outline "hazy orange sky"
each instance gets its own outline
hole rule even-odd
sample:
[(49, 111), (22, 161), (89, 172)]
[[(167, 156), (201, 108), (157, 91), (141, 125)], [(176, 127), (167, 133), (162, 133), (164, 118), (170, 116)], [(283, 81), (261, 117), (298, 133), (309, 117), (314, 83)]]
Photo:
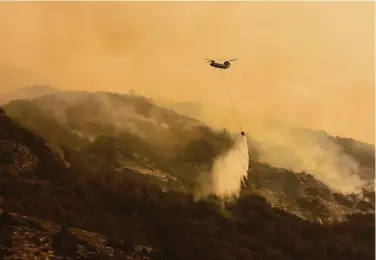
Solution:
[(239, 59), (225, 75), (242, 121), (252, 126), (247, 120), (253, 114), (263, 117), (274, 118), (294, 125), (325, 130), (332, 133), (374, 143), (374, 2), (368, 2), (147, 2), (60, 2), (38, 3), (18, 2), (4, 3), (0, 4), (0, 92), (5, 92), (26, 84), (41, 83), (50, 83), (62, 89), (100, 90), (126, 92), (131, 88), (140, 94), (176, 100), (195, 99), (201, 98), (209, 116), (214, 118), (231, 112), (223, 83), (222, 73), (211, 69), (205, 62), (204, 58)]

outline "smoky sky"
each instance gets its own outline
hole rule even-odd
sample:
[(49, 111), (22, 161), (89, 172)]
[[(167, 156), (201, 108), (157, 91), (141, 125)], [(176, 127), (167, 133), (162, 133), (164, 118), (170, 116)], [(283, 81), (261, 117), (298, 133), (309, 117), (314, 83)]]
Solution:
[[(374, 2), (175, 2), (20, 2), (4, 3), (0, 4), (0, 73), (1, 93), (24, 85), (38, 83), (49, 83), (61, 89), (101, 90), (127, 93), (132, 87), (138, 94), (174, 100), (201, 99), (208, 120), (226, 126), (231, 123), (231, 109), (224, 87), (225, 82), (230, 90), (241, 120), (251, 127), (250, 117), (274, 119), (298, 126), (325, 130), (332, 134), (336, 134), (374, 143)], [(214, 70), (205, 63), (205, 59), (238, 59), (226, 73)]]

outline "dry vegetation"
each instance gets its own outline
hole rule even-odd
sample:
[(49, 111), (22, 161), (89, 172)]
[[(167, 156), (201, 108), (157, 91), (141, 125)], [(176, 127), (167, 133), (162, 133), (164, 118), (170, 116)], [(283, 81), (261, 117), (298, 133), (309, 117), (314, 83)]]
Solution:
[[(94, 173), (89, 171), (74, 158), (73, 153), (67, 159), (72, 165), (68, 169), (61, 159), (57, 159), (46, 145), (44, 140), (25, 130), (6, 116), (0, 116), (0, 142), (10, 141), (27, 146), (38, 159), (38, 165), (33, 171), (32, 175), (22, 176), (1, 172), (0, 179), (0, 196), (5, 199), (3, 207), (7, 210), (52, 221), (69, 226), (101, 233), (109, 237), (116, 237), (133, 244), (149, 245), (160, 253), (154, 259), (162, 258), (162, 253), (166, 259), (204, 259), (321, 259), (374, 259), (374, 215), (354, 215), (347, 222), (323, 226), (303, 220), (293, 215), (271, 207), (262, 197), (252, 194), (243, 194), (237, 203), (224, 205), (214, 197), (205, 201), (195, 202), (192, 195), (176, 192), (162, 192), (157, 186), (136, 181), (125, 176), (115, 180), (111, 172)], [(2, 167), (10, 162), (4, 161)]]

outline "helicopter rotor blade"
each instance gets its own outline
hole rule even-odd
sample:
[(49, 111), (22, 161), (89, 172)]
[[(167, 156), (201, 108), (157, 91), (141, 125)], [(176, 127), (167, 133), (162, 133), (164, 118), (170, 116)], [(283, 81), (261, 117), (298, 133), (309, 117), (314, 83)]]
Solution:
[(238, 59), (231, 59), (233, 60), (228, 60), (230, 63), (230, 61), (234, 61)]

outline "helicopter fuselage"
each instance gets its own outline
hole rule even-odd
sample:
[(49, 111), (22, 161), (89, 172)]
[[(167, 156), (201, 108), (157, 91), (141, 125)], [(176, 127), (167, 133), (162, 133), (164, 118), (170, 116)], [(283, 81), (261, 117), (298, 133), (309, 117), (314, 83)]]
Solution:
[(230, 63), (223, 63), (225, 64), (220, 63), (212, 62), (211, 61), (210, 66), (221, 69), (228, 69), (230, 67)]

